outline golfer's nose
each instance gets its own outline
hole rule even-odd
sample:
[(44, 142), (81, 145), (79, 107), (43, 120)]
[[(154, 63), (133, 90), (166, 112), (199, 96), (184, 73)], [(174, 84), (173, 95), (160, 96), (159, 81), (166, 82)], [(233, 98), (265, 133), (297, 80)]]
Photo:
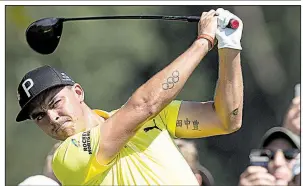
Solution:
[(58, 121), (59, 117), (58, 113), (56, 111), (52, 110), (48, 110), (47, 113), (47, 115), (50, 121), (55, 121), (53, 122)]

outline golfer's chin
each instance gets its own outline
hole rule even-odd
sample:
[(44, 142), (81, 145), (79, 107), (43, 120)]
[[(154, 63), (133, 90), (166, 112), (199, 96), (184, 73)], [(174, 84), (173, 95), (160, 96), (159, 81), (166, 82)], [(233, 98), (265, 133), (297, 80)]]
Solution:
[(59, 131), (58, 132), (58, 133), (52, 136), (54, 138), (58, 140), (64, 141), (65, 140), (69, 137), (74, 135), (78, 133), (75, 128), (71, 127), (73, 128), (67, 128), (63, 130)]

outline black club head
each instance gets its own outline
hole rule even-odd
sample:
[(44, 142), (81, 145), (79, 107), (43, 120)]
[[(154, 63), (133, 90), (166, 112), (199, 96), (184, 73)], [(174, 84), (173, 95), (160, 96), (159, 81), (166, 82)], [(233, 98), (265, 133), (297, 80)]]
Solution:
[(50, 54), (54, 52), (58, 45), (61, 37), (63, 26), (63, 19), (59, 18), (45, 18), (36, 21), (29, 25), (29, 26), (26, 31), (26, 36), (27, 42), (32, 49), (37, 52), (41, 54)]

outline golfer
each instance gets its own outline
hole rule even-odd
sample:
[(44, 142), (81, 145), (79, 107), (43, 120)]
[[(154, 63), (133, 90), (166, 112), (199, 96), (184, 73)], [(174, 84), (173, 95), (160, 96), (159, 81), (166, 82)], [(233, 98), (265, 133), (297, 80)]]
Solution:
[[(136, 90), (125, 104), (120, 108), (111, 112), (99, 110), (92, 110), (84, 101), (84, 90), (65, 73), (49, 66), (43, 66), (28, 72), (20, 82), (18, 89), (21, 110), (15, 121), (31, 119), (48, 135), (55, 139), (63, 141), (54, 154), (52, 166), (56, 176), (63, 185), (198, 185), (196, 177), (174, 143), (173, 138), (200, 138), (208, 136), (228, 134), (240, 129), (242, 121), (243, 85), (240, 58), (241, 45), (240, 41), (243, 27), (242, 22), (239, 18), (228, 11), (220, 9), (202, 13), (200, 22), (198, 24), (198, 37), (186, 51)], [(213, 48), (215, 37), (218, 41), (219, 65), (219, 77), (215, 91), (214, 101), (200, 102), (174, 100), (204, 56)], [(238, 20), (240, 24), (238, 29), (234, 30), (226, 27), (231, 18)]]

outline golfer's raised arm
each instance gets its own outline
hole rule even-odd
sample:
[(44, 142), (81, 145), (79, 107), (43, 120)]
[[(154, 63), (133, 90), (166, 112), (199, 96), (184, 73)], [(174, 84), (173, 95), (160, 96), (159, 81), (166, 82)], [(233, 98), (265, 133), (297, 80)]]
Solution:
[[(241, 127), (242, 123), (243, 99), (243, 82), (241, 66), (240, 53), (242, 49), (241, 44), (242, 31), (243, 27), (243, 23), (240, 18), (236, 16), (228, 11), (220, 8), (216, 11), (219, 15), (218, 19), (219, 27), (216, 33), (216, 37), (218, 40), (219, 64), (219, 76), (215, 93), (214, 100), (215, 110), (221, 122), (223, 127), (228, 134), (237, 130)], [(231, 18), (235, 19), (239, 21), (239, 28), (235, 30), (227, 28), (225, 28), (225, 19), (231, 19)]]
[[(238, 130), (241, 126), (242, 122), (243, 98), (243, 83), (240, 59), (240, 52), (242, 49), (240, 41), (242, 34), (243, 24), (241, 20), (233, 14), (226, 10), (218, 9), (217, 12), (219, 14), (218, 19), (218, 29), (216, 33), (216, 37), (218, 40), (219, 64), (219, 72), (217, 84), (214, 97), (214, 101), (202, 102), (183, 101), (180, 107), (176, 129), (176, 136), (182, 138), (198, 138), (217, 135), (228, 134)], [(232, 19), (230, 18), (238, 20), (240, 26), (235, 30), (226, 28), (227, 20)], [(188, 127), (182, 124), (182, 122), (193, 125), (193, 127)]]
[(201, 38), (197, 40), (181, 55), (166, 67), (155, 75), (149, 80), (135, 91), (126, 104), (103, 124), (100, 128), (101, 131), (99, 145), (99, 150), (97, 156), (98, 161), (103, 164), (109, 162), (120, 150), (125, 144), (135, 133), (137, 128), (145, 121), (149, 118), (154, 116), (158, 113), (174, 99), (183, 87), (186, 81), (203, 58), (212, 47), (213, 40), (217, 26), (217, 18), (214, 17), (215, 11), (211, 10), (210, 12), (206, 12), (202, 14), (199, 24), (199, 34)]

